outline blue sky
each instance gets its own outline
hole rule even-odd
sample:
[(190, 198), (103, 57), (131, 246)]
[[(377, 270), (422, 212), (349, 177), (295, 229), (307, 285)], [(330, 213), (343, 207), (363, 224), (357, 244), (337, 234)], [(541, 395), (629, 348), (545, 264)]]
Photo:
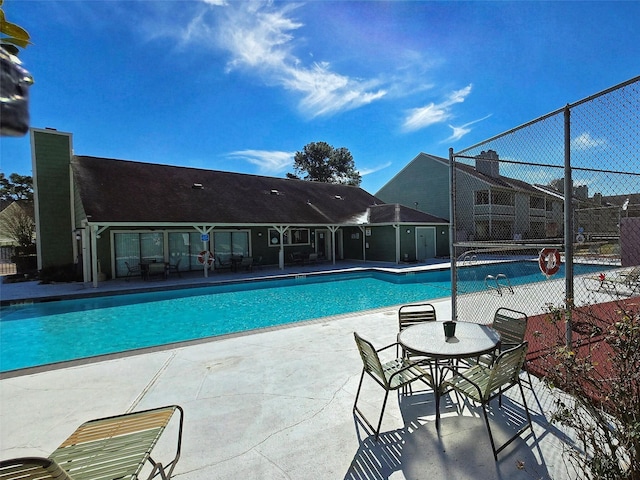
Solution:
[[(363, 178), (362, 187), (373, 194), (420, 152), (447, 157), (449, 146), (457, 151), (640, 74), (640, 1), (560, 2), (422, 2), (344, 1), (278, 2), (169, 0), (107, 1), (4, 0), (6, 19), (28, 29), (34, 43), (19, 55), (36, 80), (30, 91), (31, 126), (72, 132), (76, 154), (284, 177), (293, 167), (293, 155), (310, 142), (322, 141), (349, 149)], [(1, 172), (31, 174), (29, 136), (0, 139)]]

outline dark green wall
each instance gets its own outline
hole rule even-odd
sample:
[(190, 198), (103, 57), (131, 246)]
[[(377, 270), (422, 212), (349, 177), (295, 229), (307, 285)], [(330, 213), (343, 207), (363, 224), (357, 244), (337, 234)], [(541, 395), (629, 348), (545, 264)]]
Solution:
[(394, 262), (396, 261), (395, 252), (395, 228), (390, 226), (389, 226), (371, 228), (371, 236), (365, 237), (365, 241), (370, 245), (366, 252), (366, 259), (372, 261), (383, 261)]
[[(400, 225), (400, 261), (405, 261), (405, 256), (407, 254), (408, 260), (412, 261), (416, 260), (416, 234), (415, 227), (411, 226), (404, 226)], [(407, 233), (408, 230), (411, 233)]]
[(34, 189), (36, 193), (37, 211), (39, 215), (37, 237), (39, 257), (42, 263), (41, 268), (66, 265), (74, 263), (72, 240), (73, 241), (71, 208), (70, 175), (71, 135), (54, 131), (42, 131), (32, 130)]
[(343, 235), (343, 248), (344, 258), (354, 260), (362, 260), (363, 256), (362, 252), (363, 248), (363, 239), (364, 233), (359, 227), (345, 227)]

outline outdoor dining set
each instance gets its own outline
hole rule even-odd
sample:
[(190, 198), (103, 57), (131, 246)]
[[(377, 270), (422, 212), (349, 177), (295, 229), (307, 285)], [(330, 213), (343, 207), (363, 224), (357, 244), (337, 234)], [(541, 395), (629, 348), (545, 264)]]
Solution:
[[(433, 392), (435, 400), (435, 427), (439, 431), (441, 397), (450, 392), (454, 392), (481, 405), (495, 461), (500, 452), (528, 428), (532, 428), (530, 415), (526, 402), (520, 375), (525, 362), (528, 344), (525, 340), (527, 314), (503, 307), (496, 311), (491, 326), (469, 322), (437, 321), (435, 308), (429, 303), (401, 306), (398, 313), (399, 329), (396, 342), (378, 349), (354, 331), (354, 336), (363, 364), (362, 372), (353, 407), (354, 417), (363, 421), (377, 441), (390, 391), (412, 392), (411, 387), (414, 382), (419, 381), (427, 385)], [(522, 399), (522, 405), (527, 421), (513, 436), (500, 445), (496, 445), (489, 421), (488, 409), (491, 401), (497, 398), (502, 407), (502, 395), (516, 385), (519, 389)], [(377, 425), (372, 425), (357, 405), (365, 376), (370, 377), (386, 391)]]
[[(435, 308), (430, 304), (413, 304), (399, 307), (397, 341), (378, 349), (356, 332), (354, 336), (363, 366), (353, 406), (354, 418), (362, 423), (373, 437), (378, 440), (387, 401), (391, 390), (411, 396), (414, 382), (421, 381), (433, 392), (435, 403), (435, 429), (440, 430), (440, 405), (442, 396), (452, 392), (481, 405), (495, 461), (500, 452), (528, 429), (533, 429), (521, 379), (528, 346), (525, 336), (528, 318), (526, 314), (503, 307), (495, 312), (491, 326), (468, 322), (438, 321)], [(26, 457), (0, 461), (0, 479), (65, 480), (108, 480), (116, 478), (170, 478), (181, 454), (183, 423), (183, 409), (176, 404), (162, 407), (92, 420), (79, 426), (74, 433), (46, 458)], [(502, 395), (517, 385), (522, 399), (523, 425), (508, 439), (497, 446), (490, 424), (488, 410), (493, 399), (502, 407)], [(386, 391), (376, 427), (367, 419), (358, 404), (365, 378), (371, 378)], [(152, 456), (152, 451), (169, 424), (175, 443), (173, 458), (160, 462)]]

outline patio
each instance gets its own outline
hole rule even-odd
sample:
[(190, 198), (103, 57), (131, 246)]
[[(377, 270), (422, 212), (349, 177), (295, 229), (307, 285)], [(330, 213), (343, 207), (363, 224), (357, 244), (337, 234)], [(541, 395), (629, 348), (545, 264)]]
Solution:
[[(355, 330), (379, 346), (395, 342), (397, 327), (397, 306), (382, 309), (312, 321), (300, 325), (263, 330), (258, 333), (228, 336), (217, 340), (4, 379), (0, 380), (1, 459), (29, 455), (46, 456), (80, 424), (89, 419), (170, 404), (180, 404), (185, 410), (184, 448), (173, 478), (195, 479), (234, 478), (289, 479), (407, 479), (439, 477), (465, 479), (569, 478), (562, 457), (564, 434), (544, 418), (553, 398), (536, 384), (535, 393), (525, 388), (535, 433), (517, 440), (494, 461), (480, 410), (464, 407), (462, 417), (455, 405), (455, 396), (443, 398), (441, 431), (436, 432), (433, 394), (418, 391), (397, 401), (394, 394), (388, 403), (378, 444), (353, 420), (352, 407), (362, 365), (352, 336)], [(512, 389), (514, 401), (505, 401), (503, 411), (491, 410), (497, 438), (514, 428), (510, 423), (522, 414), (517, 392)], [(364, 383), (360, 406), (375, 418), (384, 393), (376, 384)], [(435, 303), (439, 319), (448, 316), (451, 308), (448, 300)], [(155, 452), (171, 454), (172, 445), (160, 442)], [(64, 295), (62, 285), (41, 285), (37, 288), (59, 287), (52, 295)], [(3, 301), (9, 292), (3, 288)]]

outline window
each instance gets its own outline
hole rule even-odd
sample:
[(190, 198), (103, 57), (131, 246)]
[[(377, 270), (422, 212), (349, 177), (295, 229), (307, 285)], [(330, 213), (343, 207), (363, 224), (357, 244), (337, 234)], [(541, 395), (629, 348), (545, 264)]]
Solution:
[(220, 257), (224, 261), (229, 259), (233, 255), (237, 255), (246, 257), (249, 256), (249, 239), (248, 232), (244, 231), (239, 231), (217, 232), (214, 231), (213, 236), (213, 249), (215, 255)]
[[(190, 248), (192, 244), (189, 233), (185, 232), (169, 232), (168, 236), (169, 246), (169, 260), (171, 264), (175, 265), (179, 259), (185, 258), (180, 262), (180, 269), (184, 270), (188, 269), (191, 262), (187, 260), (190, 256)], [(194, 247), (198, 244), (194, 243)]]
[(489, 203), (489, 192), (486, 190), (482, 190), (480, 191), (476, 191), (475, 194), (475, 204), (478, 205), (485, 205)]
[[(306, 245), (310, 244), (310, 233), (309, 229), (288, 229), (283, 235), (283, 245)], [(280, 234), (274, 229), (270, 229), (268, 236), (270, 246), (279, 246), (280, 242)]]
[(545, 208), (545, 201), (543, 197), (531, 196), (530, 197), (530, 208), (533, 209), (537, 209), (544, 210)]
[(164, 261), (164, 236), (162, 232), (140, 233), (140, 249), (141, 259), (147, 261), (155, 261), (160, 262)]
[(531, 222), (530, 225), (530, 232), (529, 236), (530, 238), (539, 239), (544, 239), (546, 235), (545, 231), (546, 227), (544, 222)]
[(513, 226), (511, 222), (499, 221), (493, 221), (491, 227), (491, 239), (496, 240), (511, 240), (513, 237)]
[(489, 222), (482, 220), (480, 221), (476, 221), (475, 228), (475, 240), (487, 240), (489, 237)]
[(491, 191), (491, 203), (495, 205), (499, 205), (514, 206), (514, 195), (512, 192), (502, 191)]
[(309, 229), (294, 229), (290, 230), (291, 234), (291, 244), (309, 244)]
[(126, 276), (128, 272), (125, 262), (129, 264), (130, 267), (137, 267), (140, 262), (140, 250), (139, 233), (115, 233), (114, 236), (116, 277)]
[(142, 261), (164, 261), (164, 232), (136, 232), (134, 233), (114, 233), (115, 265), (116, 269), (115, 276), (118, 277), (126, 276), (128, 272), (125, 262), (131, 267), (135, 267)]

